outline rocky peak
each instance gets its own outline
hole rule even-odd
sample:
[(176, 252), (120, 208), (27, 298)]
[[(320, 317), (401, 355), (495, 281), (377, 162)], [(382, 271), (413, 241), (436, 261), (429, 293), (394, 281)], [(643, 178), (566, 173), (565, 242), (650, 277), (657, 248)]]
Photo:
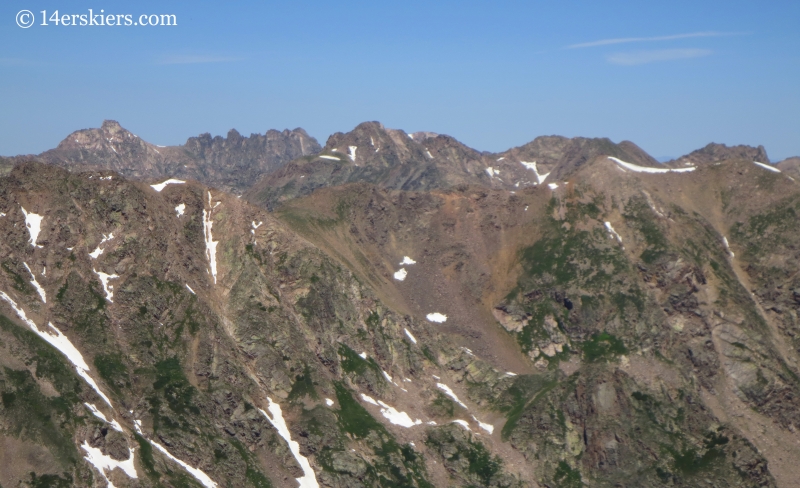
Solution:
[(703, 165), (725, 160), (740, 159), (768, 164), (770, 161), (763, 145), (755, 147), (745, 145), (727, 146), (724, 144), (710, 143), (702, 148), (694, 151), (675, 160), (678, 163), (688, 163), (696, 165)]
[(104, 120), (100, 128), (78, 130), (67, 137), (55, 148), (36, 156), (16, 157), (15, 162), (32, 159), (74, 170), (112, 170), (130, 178), (147, 179), (173, 177), (198, 180), (210, 186), (240, 194), (261, 176), (280, 167), (290, 160), (318, 152), (321, 148), (317, 141), (301, 129), (279, 131), (271, 130), (264, 135), (256, 134), (244, 137), (235, 129), (231, 129), (225, 137), (213, 137), (208, 133), (189, 138), (183, 146), (158, 146), (148, 143), (124, 128), (115, 120)]

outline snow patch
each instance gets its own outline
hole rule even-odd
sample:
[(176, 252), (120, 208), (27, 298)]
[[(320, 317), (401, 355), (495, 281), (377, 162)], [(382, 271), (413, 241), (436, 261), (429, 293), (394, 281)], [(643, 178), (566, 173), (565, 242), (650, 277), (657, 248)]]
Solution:
[(112, 180), (113, 177), (111, 176), (103, 176), (105, 177), (100, 177), (100, 180)]
[(609, 159), (615, 162), (619, 165), (634, 172), (660, 174), (673, 172), (680, 173), (693, 171), (697, 168), (693, 166), (682, 168), (661, 168), (643, 167), (626, 162), (614, 157), (608, 156)]
[(362, 393), (361, 396), (365, 402), (379, 407), (381, 413), (390, 423), (407, 428), (422, 424), (422, 420), (412, 420), (406, 412), (402, 412), (379, 400), (376, 401), (374, 398)]
[(326, 405), (330, 407), (334, 405), (334, 401), (332, 399), (328, 398), (326, 398), (325, 401)]
[(449, 397), (454, 401), (467, 410), (467, 406), (462, 402), (459, 399), (453, 391), (446, 385), (442, 383), (437, 383), (437, 387), (445, 393)]
[(386, 371), (382, 370), (382, 373), (384, 377), (387, 381), (391, 383), (393, 382), (392, 378)]
[(109, 280), (112, 279), (119, 278), (119, 276), (115, 274), (110, 275), (102, 272), (99, 272), (94, 269), (93, 270), (98, 276), (100, 280), (106, 295), (106, 299), (113, 304), (113, 286), (108, 284)]
[(474, 415), (472, 417), (474, 421), (478, 424), (479, 427), (490, 434), (492, 434), (494, 429), (494, 426), (490, 424), (479, 421)]
[(734, 258), (735, 256), (733, 252), (730, 248), (729, 245), (727, 238), (724, 235), (723, 238), (723, 243), (726, 250), (731, 258)]
[(407, 328), (405, 328), (404, 331), (406, 335), (412, 342), (412, 343), (417, 344), (417, 340)]
[(327, 159), (330, 160), (341, 161), (341, 159), (337, 157), (333, 156), (324, 155), (320, 155), (319, 158)]
[(259, 410), (273, 426), (278, 432), (281, 437), (286, 441), (289, 446), (290, 450), (303, 471), (304, 476), (296, 479), (299, 484), (299, 488), (320, 488), (316, 479), (315, 474), (307, 458), (300, 453), (300, 447), (298, 442), (292, 440), (290, 432), (284, 419), (282, 413), (280, 406), (267, 397), (269, 404), (268, 409), (272, 416), (271, 418), (264, 410), (260, 409)]
[(351, 160), (351, 161), (355, 162), (356, 158), (356, 154), (357, 146), (348, 146), (349, 152), (348, 150), (348, 155)]
[(400, 270), (394, 273), (394, 278), (399, 281), (403, 281), (406, 277), (407, 275), (407, 271), (403, 268), (400, 269)]
[(403, 260), (399, 263), (401, 266), (404, 265), (411, 265), (416, 264), (416, 261), (407, 256), (404, 256)]
[(36, 289), (43, 303), (46, 303), (46, 295), (45, 291), (41, 285), (37, 281), (35, 277), (27, 264), (28, 263), (23, 262), (25, 267), (31, 275), (32, 279), (30, 282)]
[[(623, 244), (622, 240), (620, 236), (615, 230), (610, 222), (605, 222), (604, 224), (606, 228), (609, 233), (609, 237), (613, 239), (616, 238), (617, 241), (621, 244)], [(623, 250), (624, 248), (624, 244), (623, 246)]]
[(422, 424), (421, 419), (412, 420), (406, 412), (399, 411), (392, 407), (381, 401), (376, 402), (381, 407), (380, 412), (390, 423), (407, 428)]
[(169, 451), (160, 444), (152, 440), (147, 440), (162, 453), (173, 461), (180, 465), (204, 486), (207, 488), (216, 488), (218, 485), (205, 473), (201, 470), (193, 467), (172, 455)]
[(442, 323), (443, 323), (447, 320), (447, 316), (437, 312), (435, 313), (431, 313), (426, 316), (427, 320), (431, 322)]
[(505, 158), (506, 157), (501, 157), (499, 158), (495, 161), (499, 161), (497, 162), (504, 160)]
[(549, 183), (548, 186), (551, 190), (554, 190), (558, 188), (558, 184), (556, 183)]
[(533, 171), (537, 178), (538, 185), (539, 184), (543, 183), (550, 173), (541, 174), (538, 172), (537, 163), (535, 162), (528, 162), (520, 161), (521, 164), (526, 168)]
[(30, 237), (30, 242), (33, 247), (37, 247), (41, 248), (42, 246), (37, 244), (38, 237), (40, 233), (41, 229), (41, 223), (44, 217), (32, 212), (27, 212), (24, 207), (20, 207), (25, 217), (26, 225), (29, 231)]
[(259, 222), (257, 225), (255, 221), (252, 221), (251, 226), (252, 226), (251, 230), (251, 234), (255, 235), (255, 230), (256, 230), (264, 223), (260, 221)]
[(93, 258), (91, 259), (96, 259), (101, 255), (102, 255), (104, 251), (100, 247), (102, 244), (114, 238), (113, 233), (113, 232), (108, 235), (103, 234), (103, 238), (95, 250), (91, 253), (89, 253), (89, 256)]
[(485, 170), (490, 177), (492, 178), (496, 175), (500, 175), (500, 171), (490, 166), (485, 169)]
[(466, 429), (466, 430), (471, 431), (471, 428), (469, 426), (468, 422), (465, 421), (460, 419), (456, 419), (458, 420), (454, 420), (450, 423), (455, 423), (461, 426)]
[(156, 184), (150, 185), (155, 191), (160, 192), (168, 185), (171, 184), (184, 184), (185, 182), (186, 181), (171, 178), (159, 184)]
[(89, 445), (85, 439), (81, 447), (86, 453), (84, 459), (94, 466), (106, 481), (109, 488), (114, 488), (114, 486), (108, 478), (106, 472), (110, 473), (117, 468), (121, 469), (130, 479), (139, 479), (134, 464), (134, 450), (129, 447), (129, 456), (127, 460), (123, 461), (118, 461), (109, 456), (103, 454), (99, 448), (95, 448)]
[(754, 161), (754, 165), (755, 164), (763, 168), (773, 172), (780, 173), (781, 173), (781, 170), (775, 167), (762, 163)]
[(175, 207), (175, 210), (178, 217), (182, 216), (185, 212), (185, 209), (186, 207), (184, 203), (182, 203)]
[(362, 393), (361, 396), (364, 401), (371, 404), (378, 406), (378, 405), (377, 401), (373, 398), (367, 395)]
[(92, 413), (94, 415), (106, 423), (110, 424), (114, 429), (120, 432), (124, 432), (123, 431), (119, 423), (115, 420), (109, 421), (103, 413), (97, 409), (95, 405), (87, 403), (83, 403)]
[(185, 284), (186, 288), (194, 295), (196, 295), (196, 294), (192, 288), (187, 284)]
[(365, 352), (363, 352), (359, 354), (360, 357), (365, 360), (367, 359), (367, 353)]
[(55, 333), (41, 331), (32, 320), (28, 319), (24, 310), (18, 306), (16, 302), (4, 292), (0, 291), (0, 298), (8, 303), (14, 310), (18, 317), (30, 327), (32, 331), (61, 352), (75, 367), (77, 374), (82, 377), (107, 404), (113, 409), (111, 402), (98, 386), (88, 373), (90, 369), (80, 353), (66, 336), (51, 323), (47, 324)]
[[(203, 209), (204, 235), (206, 246), (206, 254), (209, 261), (210, 271), (214, 279), (214, 283), (217, 284), (217, 274), (216, 251), (218, 241), (213, 241), (212, 230), (213, 222), (211, 216), (211, 208), (207, 211)], [(211, 206), (211, 195), (209, 190), (208, 195), (209, 206)]]
[(426, 156), (430, 159), (433, 159), (433, 157), (429, 151), (430, 150), (426, 150), (425, 152)]
[(510, 377), (517, 376), (517, 374), (512, 372), (507, 372), (506, 371), (505, 376)]

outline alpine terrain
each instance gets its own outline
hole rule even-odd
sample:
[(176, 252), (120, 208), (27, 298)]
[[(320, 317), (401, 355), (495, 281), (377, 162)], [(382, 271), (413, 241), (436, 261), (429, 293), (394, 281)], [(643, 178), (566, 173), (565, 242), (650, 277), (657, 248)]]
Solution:
[(232, 129), (225, 138), (202, 135), (181, 146), (159, 147), (143, 141), (111, 120), (99, 128), (78, 131), (44, 154), (0, 158), (0, 420), (0, 486), (5, 487), (644, 487), (793, 487), (800, 478), (800, 246), (800, 159), (771, 164), (763, 147), (711, 145), (662, 165), (631, 141), (545, 136), (501, 153), (479, 152), (448, 136), (428, 132), (406, 133), (371, 121), (330, 137), (323, 147), (301, 129), (244, 137)]

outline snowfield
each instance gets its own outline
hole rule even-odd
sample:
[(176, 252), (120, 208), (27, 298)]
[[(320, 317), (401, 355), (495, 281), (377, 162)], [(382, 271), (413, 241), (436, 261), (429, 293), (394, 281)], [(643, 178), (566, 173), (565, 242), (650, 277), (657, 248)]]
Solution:
[(696, 167), (692, 166), (684, 168), (661, 168), (645, 167), (631, 164), (614, 157), (608, 156), (608, 158), (623, 167), (634, 172), (645, 173), (660, 174), (673, 172), (678, 173), (690, 172), (695, 171)]

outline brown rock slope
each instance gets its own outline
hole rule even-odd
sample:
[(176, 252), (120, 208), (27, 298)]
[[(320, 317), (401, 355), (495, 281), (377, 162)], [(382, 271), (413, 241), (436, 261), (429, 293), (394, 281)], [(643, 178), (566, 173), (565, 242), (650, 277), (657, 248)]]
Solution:
[[(167, 185), (160, 191), (109, 172), (71, 173), (53, 166), (25, 162), (0, 180), (0, 264), (0, 447), (0, 483), (4, 486), (105, 486), (104, 477), (117, 486), (298, 486), (294, 478), (315, 479), (322, 486), (535, 486), (533, 474), (521, 455), (488, 431), (499, 419), (493, 411), (467, 398), (463, 374), (497, 388), (509, 388), (514, 381), (505, 372), (453, 345), (443, 332), (424, 320), (394, 311), (344, 267), (265, 212), (229, 195), (192, 183)], [(295, 454), (283, 435), (300, 444)], [(289, 433), (280, 429), (283, 418)]]
[[(475, 381), (468, 398), (491, 405), (506, 417), (500, 436), (534, 464), (538, 483), (566, 486), (657, 486), (663, 483), (693, 487), (703, 479), (739, 486), (791, 486), (799, 473), (792, 460), (800, 456), (793, 434), (800, 420), (798, 371), (800, 290), (796, 219), (800, 189), (789, 177), (745, 160), (725, 160), (689, 172), (649, 173), (622, 167), (603, 155), (584, 165), (554, 189), (541, 187), (515, 192), (463, 186), (450, 191), (398, 192), (359, 184), (329, 189), (290, 203), (278, 213), (283, 221), (352, 268), (362, 280), (374, 286), (384, 301), (419, 318), (434, 310), (448, 317), (438, 328), (458, 337), (456, 344), (519, 374), (510, 390), (487, 390)], [(402, 267), (407, 274), (401, 282), (393, 276)], [(418, 263), (400, 266), (406, 254)]]

